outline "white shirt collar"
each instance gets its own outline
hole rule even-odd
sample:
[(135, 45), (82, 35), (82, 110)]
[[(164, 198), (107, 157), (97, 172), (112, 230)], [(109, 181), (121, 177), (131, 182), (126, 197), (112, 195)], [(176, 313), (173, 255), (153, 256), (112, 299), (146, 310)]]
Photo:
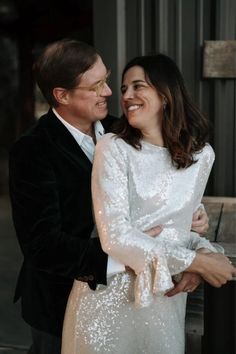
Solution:
[[(79, 145), (80, 146), (84, 145), (83, 144), (83, 141), (84, 139), (89, 140), (93, 138), (88, 135), (87, 135), (82, 132), (77, 128), (76, 128), (62, 118), (54, 108), (51, 109), (56, 116), (69, 131), (75, 139)], [(103, 136), (105, 132), (103, 127), (100, 121), (96, 121), (94, 124), (94, 128), (96, 139), (97, 140), (98, 140)]]

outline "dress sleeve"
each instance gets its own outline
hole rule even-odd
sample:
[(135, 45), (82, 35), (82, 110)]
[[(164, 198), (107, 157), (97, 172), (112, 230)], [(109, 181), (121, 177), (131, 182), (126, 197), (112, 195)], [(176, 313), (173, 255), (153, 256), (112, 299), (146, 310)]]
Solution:
[(167, 246), (157, 243), (155, 239), (142, 232), (133, 226), (130, 217), (129, 192), (129, 178), (128, 159), (126, 155), (126, 151), (119, 146), (115, 137), (106, 136), (97, 143), (93, 167), (92, 180), (92, 190), (95, 218), (102, 247), (104, 251), (116, 259), (120, 262), (133, 269), (137, 275), (135, 287), (135, 301), (137, 306), (146, 306), (150, 304), (154, 293), (163, 293), (173, 287), (171, 275), (174, 266), (174, 274), (178, 273), (186, 269), (192, 262), (196, 252), (185, 248)]
[(206, 145), (203, 150), (201, 155), (198, 159), (198, 155), (195, 156), (198, 164), (199, 164), (199, 168), (198, 172), (196, 189), (195, 190), (194, 207), (194, 211), (196, 211), (200, 206), (202, 207), (201, 201), (204, 193), (209, 176), (211, 171), (215, 156), (214, 152), (212, 148), (209, 144), (206, 144)]
[(215, 247), (211, 244), (211, 242), (204, 237), (200, 236), (199, 234), (195, 232), (191, 232), (190, 234), (190, 238), (189, 249), (195, 250), (196, 251), (203, 248), (211, 252), (217, 253), (218, 252)]
[(145, 266), (147, 257), (155, 246), (155, 240), (137, 229), (131, 224), (130, 217), (130, 210), (128, 190), (128, 169), (126, 157), (120, 150), (116, 143), (115, 138), (106, 136), (97, 143), (96, 148), (93, 166), (92, 179), (92, 191), (94, 211), (97, 227), (103, 250), (120, 262), (132, 268), (137, 274), (143, 270)]

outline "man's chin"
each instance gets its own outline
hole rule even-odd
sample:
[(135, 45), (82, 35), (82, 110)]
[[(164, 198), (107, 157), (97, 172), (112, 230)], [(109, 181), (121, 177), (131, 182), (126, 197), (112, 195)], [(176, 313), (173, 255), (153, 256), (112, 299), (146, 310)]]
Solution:
[(103, 119), (107, 116), (108, 112), (108, 109), (104, 109), (104, 111), (103, 112), (99, 114), (98, 119), (98, 120), (102, 120)]

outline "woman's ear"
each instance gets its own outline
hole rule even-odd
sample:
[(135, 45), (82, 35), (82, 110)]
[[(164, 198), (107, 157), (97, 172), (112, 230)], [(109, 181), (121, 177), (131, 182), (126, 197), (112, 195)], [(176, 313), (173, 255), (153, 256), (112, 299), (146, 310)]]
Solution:
[(56, 100), (59, 104), (66, 105), (68, 102), (69, 95), (69, 91), (63, 88), (59, 88), (57, 87), (53, 89), (53, 95)]

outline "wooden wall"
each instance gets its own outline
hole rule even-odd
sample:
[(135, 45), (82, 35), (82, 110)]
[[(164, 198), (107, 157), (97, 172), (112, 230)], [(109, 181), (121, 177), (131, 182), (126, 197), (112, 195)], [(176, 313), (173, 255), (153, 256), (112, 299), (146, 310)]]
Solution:
[(94, 39), (95, 45), (100, 51), (107, 65), (111, 67), (113, 72), (112, 81), (114, 94), (111, 103), (111, 111), (114, 115), (120, 113), (118, 100), (121, 70), (126, 61), (137, 55), (158, 52), (166, 53), (176, 61), (182, 72), (189, 90), (203, 112), (209, 117), (211, 124), (211, 136), (210, 141), (216, 153), (216, 159), (213, 171), (207, 189), (207, 195), (226, 196), (236, 196), (236, 79), (204, 79), (202, 76), (203, 44), (205, 40), (223, 40), (236, 39), (236, 0), (104, 0), (94, 1)]

